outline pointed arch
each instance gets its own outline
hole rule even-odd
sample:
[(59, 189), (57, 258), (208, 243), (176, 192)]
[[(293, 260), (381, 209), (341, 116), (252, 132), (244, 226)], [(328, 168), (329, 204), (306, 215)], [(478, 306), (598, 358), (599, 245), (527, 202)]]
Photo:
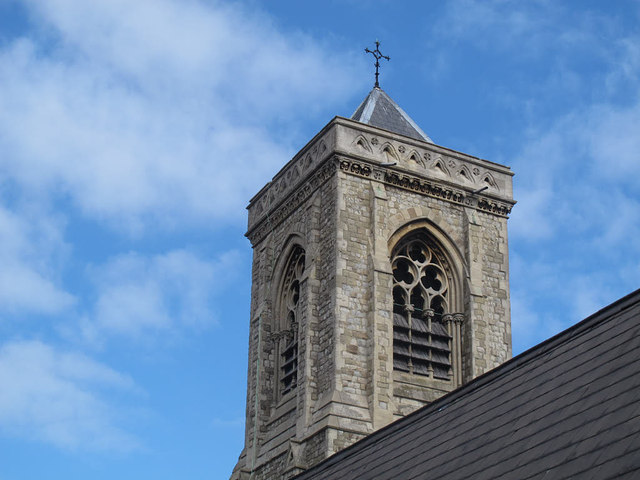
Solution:
[(301, 299), (304, 295), (303, 287), (306, 276), (306, 252), (303, 246), (299, 235), (291, 235), (284, 248), (275, 267), (274, 312), (272, 328), (272, 333), (274, 340), (274, 350), (276, 387), (280, 398), (296, 389), (298, 382), (298, 350), (299, 328), (302, 311), (302, 304)]
[(482, 182), (487, 186), (488, 186), (492, 189), (499, 191), (499, 189), (496, 181), (489, 171), (482, 174)]
[(474, 184), (475, 182), (472, 173), (466, 165), (462, 165), (459, 170), (458, 173), (459, 178), (460, 178), (465, 182), (470, 184)]
[(431, 168), (435, 174), (446, 177), (450, 177), (451, 175), (449, 170), (441, 156), (437, 156), (434, 160)]
[(393, 279), (392, 283), (393, 353), (393, 368), (402, 372), (456, 384), (461, 380), (461, 327), (464, 306), (463, 291), (463, 262), (458, 250), (451, 245), (447, 237), (428, 221), (422, 220), (404, 226), (396, 231), (389, 241), (390, 260)]
[(422, 168), (426, 168), (424, 161), (422, 159), (421, 155), (415, 150), (411, 150), (409, 153), (407, 158), (409, 162), (415, 162), (418, 166)]
[(373, 153), (373, 151), (371, 146), (368, 140), (362, 135), (358, 135), (355, 139), (353, 143), (369, 153)]
[(387, 161), (392, 162), (399, 162), (400, 160), (399, 156), (394, 146), (389, 142), (384, 142), (380, 148), (380, 152), (385, 153)]
[(323, 154), (327, 151), (327, 147), (324, 141), (325, 140), (320, 140), (320, 141), (317, 147), (316, 154), (316, 160), (320, 159)]

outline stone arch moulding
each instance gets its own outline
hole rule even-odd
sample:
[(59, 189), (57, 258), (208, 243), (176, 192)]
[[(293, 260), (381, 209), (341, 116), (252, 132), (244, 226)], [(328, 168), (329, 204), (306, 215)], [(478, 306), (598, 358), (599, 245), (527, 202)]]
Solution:
[(484, 184), (497, 191), (499, 191), (499, 189), (496, 181), (489, 171), (483, 173), (481, 177), (483, 180)]
[(420, 154), (414, 149), (412, 149), (407, 156), (407, 161), (411, 162), (412, 161), (416, 163), (420, 168), (425, 169), (426, 169), (426, 167), (425, 163), (422, 159)]
[[(413, 229), (412, 225), (417, 225), (421, 224), (425, 226), (431, 225), (438, 234), (446, 238), (446, 242), (443, 241), (443, 246), (448, 245), (455, 249), (460, 258), (465, 258), (453, 237), (448, 233), (449, 227), (449, 223), (440, 215), (428, 207), (420, 206), (416, 206), (403, 210), (388, 219), (388, 229), (390, 241), (396, 236), (401, 229)], [(389, 254), (392, 252), (390, 248)], [(414, 228), (421, 228), (419, 226)]]
[(362, 135), (359, 135), (354, 139), (353, 144), (358, 146), (370, 153), (374, 153), (373, 152), (372, 148), (368, 140)]
[(266, 294), (272, 299), (272, 303), (277, 309), (278, 299), (278, 295), (281, 288), (285, 273), (285, 269), (288, 261), (293, 251), (296, 247), (300, 247), (305, 251), (306, 257), (305, 273), (303, 279), (307, 277), (309, 259), (306, 242), (301, 234), (297, 233), (291, 233), (288, 237), (280, 251), (276, 261), (271, 272), (271, 291)]
[(452, 177), (448, 167), (446, 165), (444, 160), (442, 156), (438, 155), (434, 159), (429, 169), (430, 170), (437, 175), (445, 177)]
[(472, 173), (466, 165), (462, 165), (459, 169), (458, 176), (465, 182), (473, 185), (475, 182)]
[(380, 152), (386, 155), (387, 161), (394, 162), (400, 162), (400, 158), (398, 153), (395, 148), (391, 143), (387, 141), (382, 144), (380, 148)]
[(464, 298), (465, 284), (468, 278), (468, 270), (463, 256), (458, 247), (445, 230), (429, 219), (424, 217), (411, 220), (403, 224), (395, 229), (393, 234), (389, 237), (387, 254), (390, 262), (393, 251), (396, 246), (408, 235), (423, 230), (427, 236), (431, 238), (440, 248), (451, 268), (452, 282), (452, 286), (457, 293), (454, 298), (454, 303), (450, 306), (453, 311), (461, 312), (464, 311)]
[(298, 301), (303, 295), (303, 289), (306, 283), (307, 273), (307, 253), (301, 236), (297, 234), (291, 234), (287, 240), (276, 262), (270, 294), (273, 305), (271, 331), (273, 354), (275, 364), (273, 382), (273, 387), (277, 394), (273, 397), (276, 402), (283, 401), (294, 393), (299, 380), (299, 368), (300, 308)]
[[(394, 343), (393, 368), (403, 374), (425, 376), (431, 380), (446, 381), (455, 388), (461, 384), (463, 379), (464, 323), (469, 313), (465, 310), (467, 271), (463, 257), (456, 245), (446, 233), (432, 222), (423, 218), (406, 223), (394, 232), (388, 240), (389, 261), (393, 266), (398, 258), (398, 268), (402, 262), (411, 264), (414, 259), (412, 271), (420, 277), (416, 287), (421, 291), (414, 297), (415, 291), (412, 280), (407, 291), (404, 278), (397, 279), (394, 272), (394, 285), (392, 294)], [(441, 261), (422, 263), (404, 250), (411, 247), (414, 243), (423, 244), (432, 254)], [(429, 269), (444, 273), (443, 278), (432, 285), (423, 285), (424, 278), (430, 279), (430, 275), (422, 276)], [(400, 294), (401, 300), (396, 302), (396, 289), (400, 289)], [(449, 285), (444, 289), (448, 294), (439, 292), (443, 285)], [(426, 288), (435, 288), (431, 296)], [(435, 306), (431, 303), (440, 297)], [(403, 269), (399, 268), (401, 277)]]

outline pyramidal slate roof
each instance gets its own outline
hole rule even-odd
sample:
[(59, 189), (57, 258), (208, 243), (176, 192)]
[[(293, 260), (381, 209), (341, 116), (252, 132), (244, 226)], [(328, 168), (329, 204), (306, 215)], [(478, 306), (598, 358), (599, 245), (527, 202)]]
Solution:
[(299, 480), (323, 479), (402, 480), (432, 478), (441, 480), (486, 479), (563, 479), (567, 478), (610, 479), (640, 479), (640, 289), (614, 303), (571, 328), (544, 342), (434, 402), (380, 430), (295, 477)]
[(352, 116), (351, 119), (360, 122), (419, 140), (434, 143), (427, 134), (423, 132), (417, 124), (379, 87), (374, 87)]

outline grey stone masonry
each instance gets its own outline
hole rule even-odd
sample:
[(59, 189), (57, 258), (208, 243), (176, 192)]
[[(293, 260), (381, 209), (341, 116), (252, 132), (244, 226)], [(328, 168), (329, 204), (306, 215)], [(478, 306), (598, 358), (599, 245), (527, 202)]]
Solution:
[[(249, 203), (248, 237), (253, 247), (253, 259), (245, 445), (231, 479), (290, 478), (378, 429), (428, 403), (509, 359), (511, 352), (507, 219), (513, 205), (512, 171), (507, 167), (341, 117), (334, 117)], [(445, 346), (433, 344), (423, 360), (429, 371), (421, 372), (394, 367), (398, 303), (394, 301), (394, 250), (406, 238), (424, 238), (437, 261), (447, 288), (439, 335), (446, 339)], [(289, 321), (283, 317), (283, 278), (293, 251), (304, 251), (304, 271), (299, 273), (294, 292), (296, 319)], [(285, 364), (282, 345), (297, 341), (297, 381), (291, 391), (282, 387)], [(448, 368), (446, 375), (433, 373), (435, 358)], [(431, 325), (432, 310), (424, 309), (424, 325)], [(408, 333), (411, 338), (411, 316), (419, 317), (410, 305)], [(427, 330), (429, 343), (437, 330)]]

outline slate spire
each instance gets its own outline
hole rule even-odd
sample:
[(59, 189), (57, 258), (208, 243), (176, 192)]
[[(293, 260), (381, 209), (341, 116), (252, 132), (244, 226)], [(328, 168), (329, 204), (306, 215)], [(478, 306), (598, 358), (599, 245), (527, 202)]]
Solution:
[(350, 119), (363, 123), (419, 140), (434, 143), (430, 138), (406, 113), (397, 103), (390, 98), (388, 94), (378, 87), (374, 87), (352, 116)]

